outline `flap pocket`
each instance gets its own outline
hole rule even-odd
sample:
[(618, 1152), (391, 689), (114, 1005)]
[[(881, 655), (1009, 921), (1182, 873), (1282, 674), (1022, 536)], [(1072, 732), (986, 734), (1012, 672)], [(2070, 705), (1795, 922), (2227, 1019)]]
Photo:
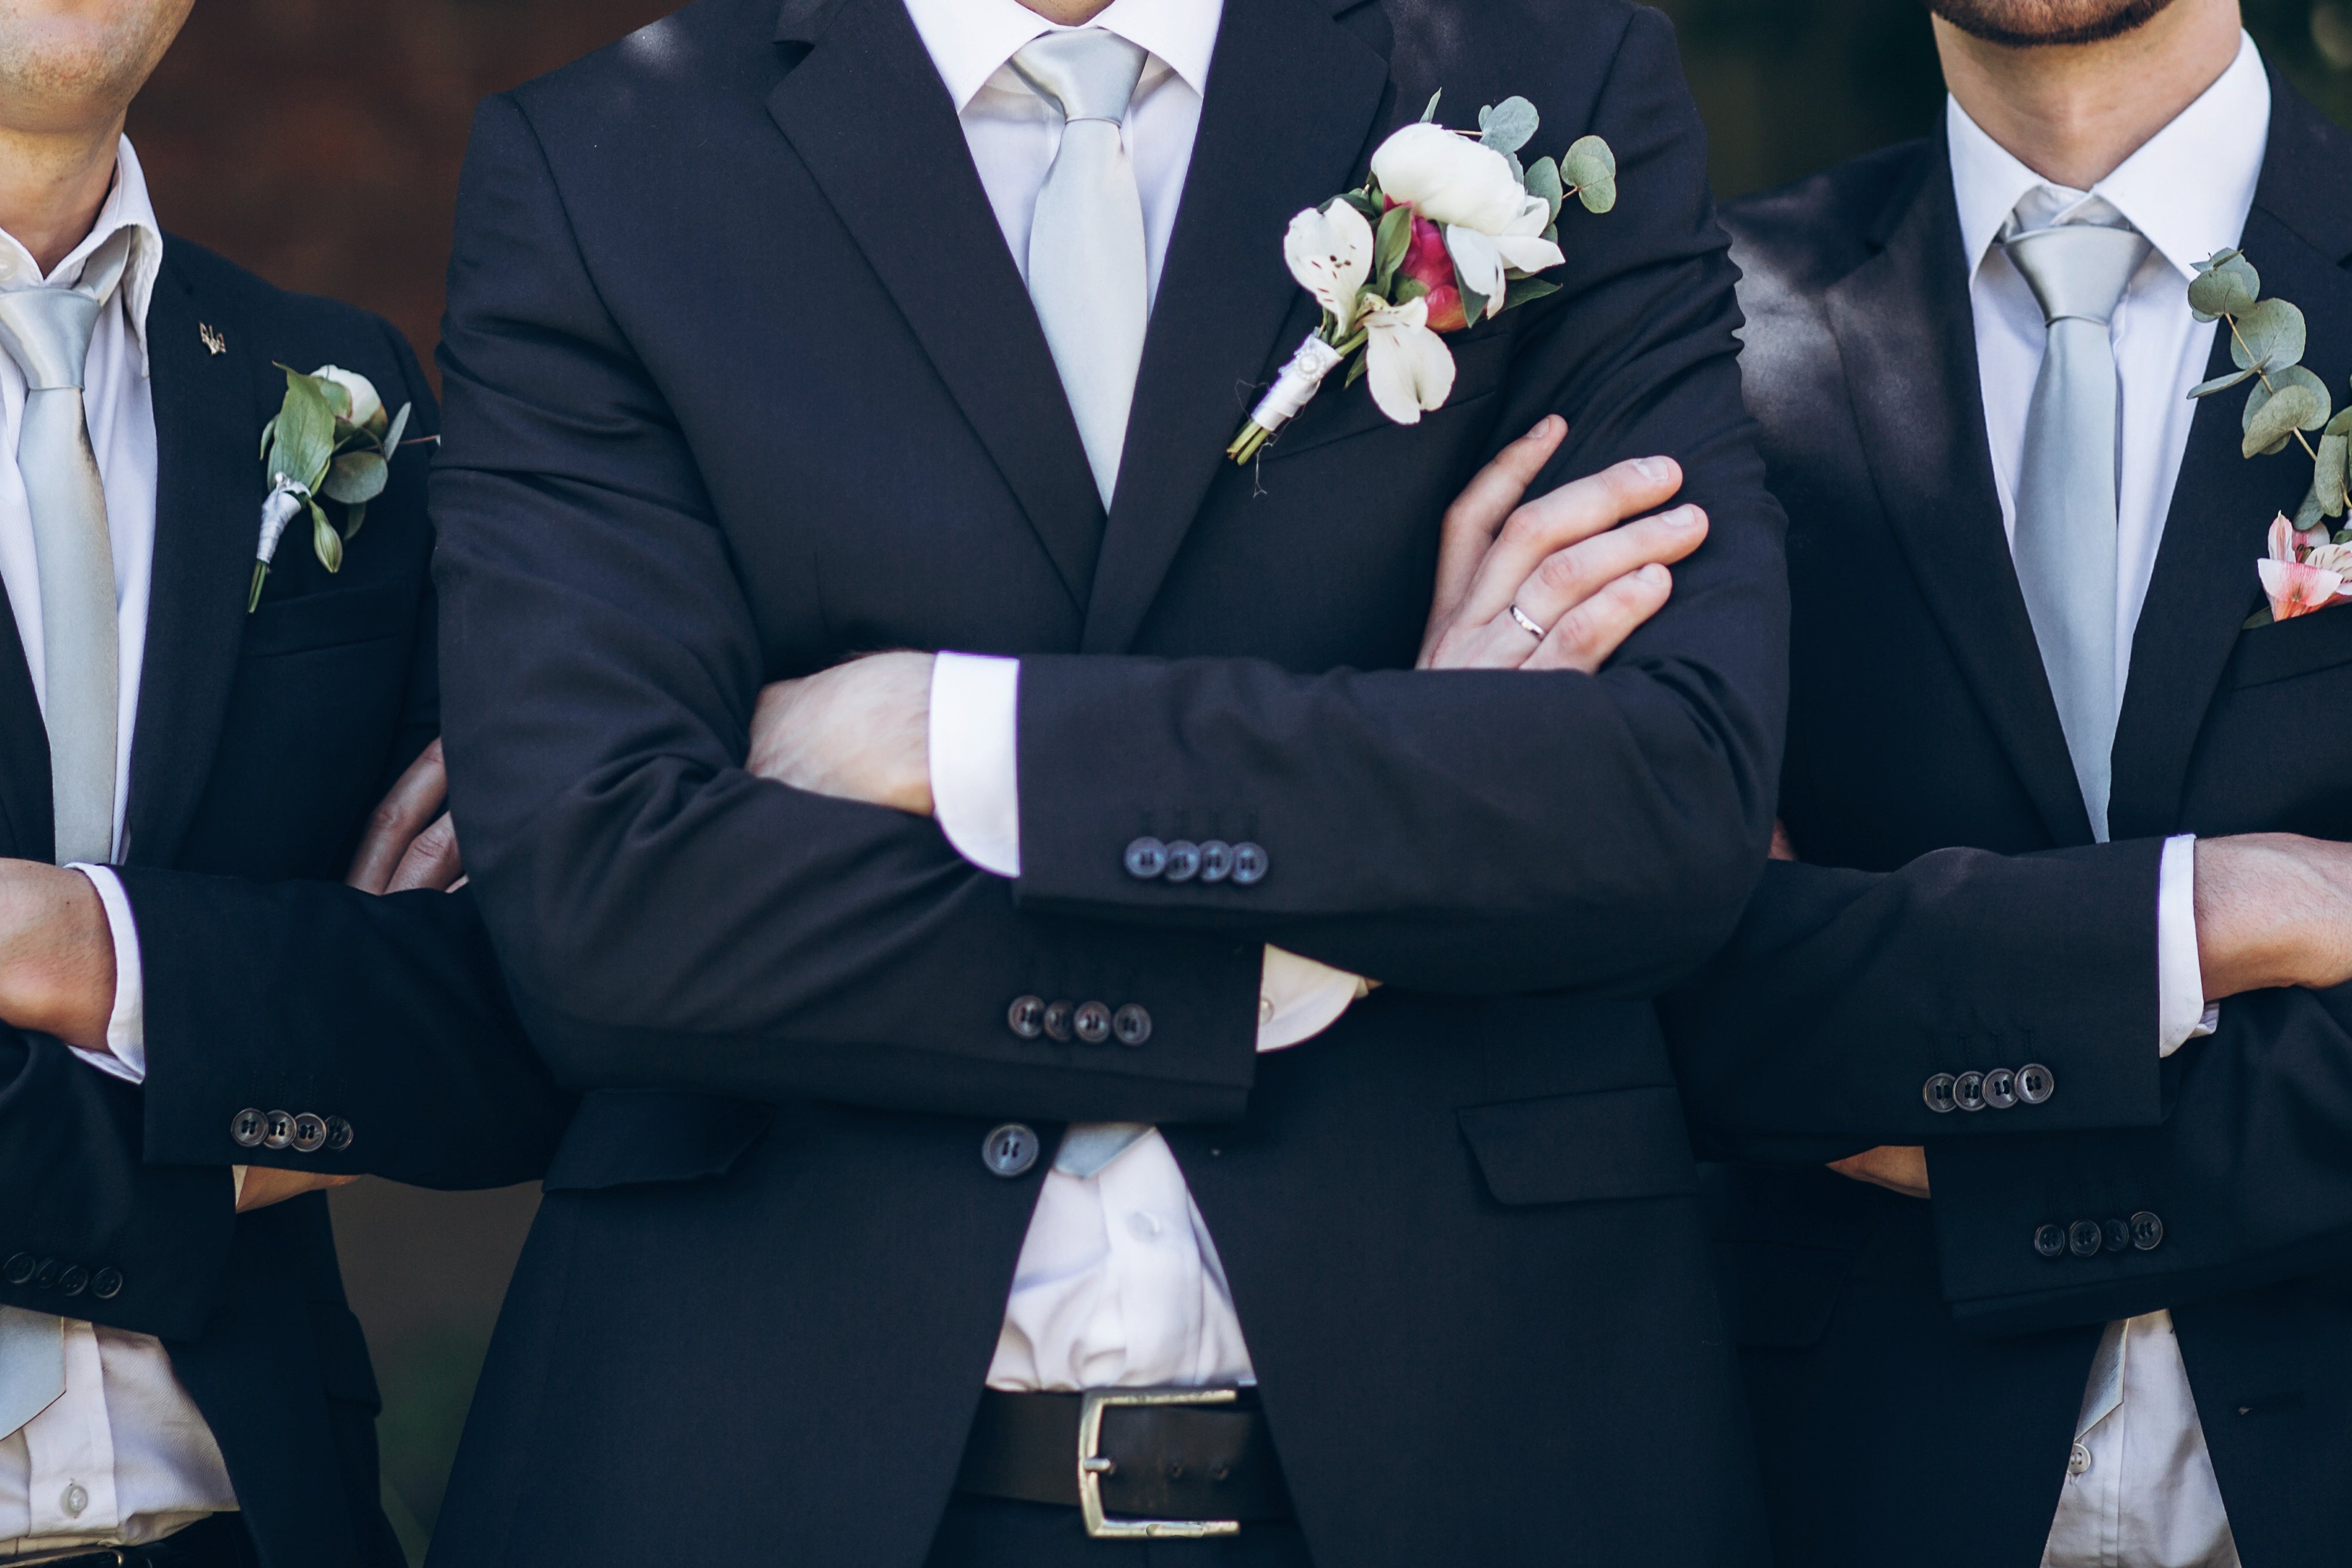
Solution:
[(1852, 1249), (1802, 1247), (1758, 1241), (1718, 1241), (1717, 1254), (1735, 1343), (1745, 1348), (1798, 1349), (1812, 1345), (1821, 1339), (1857, 1255)]
[(1678, 1094), (1672, 1087), (1656, 1086), (1555, 1096), (1470, 1107), (1456, 1114), (1495, 1199), (1506, 1205), (1549, 1204), (1649, 1197), (1691, 1193), (1696, 1187), (1696, 1173)]
[(544, 1190), (591, 1190), (639, 1184), (679, 1182), (723, 1175), (764, 1135), (775, 1115), (774, 1105), (717, 1096), (649, 1092), (598, 1091), (585, 1096), (559, 1148), (542, 1185)]
[(2352, 607), (2337, 606), (2242, 632), (2231, 660), (2229, 681), (2235, 687), (2247, 687), (2284, 680), (2352, 661)]
[(413, 581), (394, 580), (358, 588), (337, 588), (261, 603), (248, 618), (242, 648), (247, 657), (268, 657), (363, 643), (404, 634), (415, 626), (419, 585)]

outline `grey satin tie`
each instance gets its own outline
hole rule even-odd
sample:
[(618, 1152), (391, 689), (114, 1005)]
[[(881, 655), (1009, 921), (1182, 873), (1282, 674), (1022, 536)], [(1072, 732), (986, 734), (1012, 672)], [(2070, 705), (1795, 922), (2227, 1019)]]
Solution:
[(2072, 224), (2016, 234), (2003, 242), (2009, 257), (2027, 280), (2049, 327), (2047, 348), (2031, 396), (2016, 500), (2013, 559), (2095, 840), (2107, 841), (2112, 757), (2119, 698), (2116, 682), (2118, 555), (2116, 480), (2119, 388), (2108, 322), (2149, 248), (2148, 240), (2131, 229)]
[[(112, 859), (118, 715), (118, 619), (114, 574), (104, 492), (88, 429), (83, 391), (86, 362), (97, 321), (122, 277), (131, 241), (127, 230), (92, 254), (77, 287), (40, 287), (0, 293), (0, 345), (24, 372), (27, 389), (16, 454), (31, 516), (43, 624), (45, 719), (50, 748), (57, 862), (104, 862)], [(61, 1396), (66, 1388), (63, 1321), (55, 1315), (0, 1306), (0, 1438), (13, 1434)]]
[(1148, 265), (1139, 192), (1121, 130), (1148, 55), (1139, 47), (1101, 28), (1045, 34), (1014, 55), (1010, 65), (1027, 86), (1063, 112), (1062, 142), (1036, 201), (1029, 236), (1027, 283), (1106, 510), (1114, 494), (1150, 314)]

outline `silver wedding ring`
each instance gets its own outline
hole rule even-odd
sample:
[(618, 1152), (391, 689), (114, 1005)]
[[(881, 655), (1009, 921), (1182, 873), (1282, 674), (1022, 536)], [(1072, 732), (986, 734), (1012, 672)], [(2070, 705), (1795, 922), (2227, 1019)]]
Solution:
[(1541, 643), (1547, 635), (1547, 631), (1528, 617), (1514, 601), (1508, 606), (1508, 613), (1520, 628)]

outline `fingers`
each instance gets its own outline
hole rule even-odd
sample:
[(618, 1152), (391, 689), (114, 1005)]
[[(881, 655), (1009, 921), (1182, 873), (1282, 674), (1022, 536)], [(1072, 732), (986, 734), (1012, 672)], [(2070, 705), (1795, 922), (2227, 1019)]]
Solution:
[(1567, 432), (1567, 423), (1558, 415), (1548, 415), (1525, 435), (1507, 445), (1475, 476), (1444, 516), (1431, 616), (1423, 651), (1423, 667), (1454, 616), (1497, 531), (1522, 500), (1527, 487), (1557, 451)]
[(1590, 674), (1598, 673), (1631, 633), (1663, 608), (1672, 595), (1672, 574), (1664, 565), (1651, 563), (1610, 582), (1561, 616), (1520, 668), (1532, 671), (1569, 669)]
[(1706, 515), (1696, 506), (1685, 506), (1609, 530), (1545, 557), (1505, 605), (1514, 604), (1538, 624), (1548, 628), (1608, 586), (1650, 564), (1673, 565), (1696, 551), (1708, 532)]
[(371, 894), (383, 894), (389, 888), (415, 839), (443, 808), (448, 789), (442, 742), (437, 737), (402, 775), (373, 811), (346, 879), (347, 884)]
[(1576, 480), (1517, 508), (1505, 523), (1481, 562), (1454, 618), (1457, 623), (1476, 624), (1503, 614), (1538, 566), (1559, 551), (1604, 533), (1670, 499), (1681, 485), (1681, 470), (1671, 459), (1661, 456), (1620, 463), (1598, 474)]
[(266, 1207), (310, 1192), (352, 1185), (359, 1178), (352, 1176), (331, 1176), (260, 1166), (249, 1166), (236, 1203), (236, 1212), (242, 1214)]
[(1792, 841), (1783, 822), (1775, 819), (1768, 859), (1793, 862), (1801, 859), (1794, 849)]
[(453, 818), (445, 812), (413, 841), (389, 882), (388, 892), (416, 890), (451, 891), (463, 875), (462, 860)]

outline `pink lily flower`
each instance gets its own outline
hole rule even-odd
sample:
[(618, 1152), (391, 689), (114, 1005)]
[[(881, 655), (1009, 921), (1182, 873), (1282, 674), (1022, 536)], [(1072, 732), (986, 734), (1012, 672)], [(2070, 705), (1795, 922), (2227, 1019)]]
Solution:
[(2269, 558), (2258, 562), (2258, 570), (2274, 621), (2281, 622), (2325, 608), (2345, 593), (2346, 579), (2344, 573), (2305, 563), (2297, 559), (2298, 534), (2283, 512), (2275, 517), (2268, 535)]

